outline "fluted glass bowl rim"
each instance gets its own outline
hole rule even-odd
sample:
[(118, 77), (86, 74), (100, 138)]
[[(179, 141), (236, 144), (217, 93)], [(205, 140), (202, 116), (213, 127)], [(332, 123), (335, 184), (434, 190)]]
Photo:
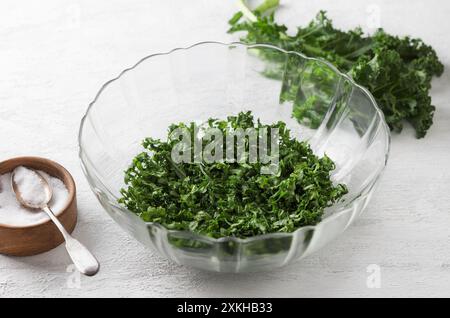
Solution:
[[(125, 74), (136, 68), (145, 61), (153, 57), (167, 55), (183, 50), (188, 50), (198, 46), (207, 45), (220, 45), (229, 47), (236, 46), (242, 46), (248, 49), (255, 48), (266, 48), (273, 49), (288, 55), (291, 54), (296, 55), (306, 60), (319, 62), (324, 64), (339, 76), (346, 80), (354, 87), (358, 88), (368, 97), (378, 116), (380, 116), (380, 124), (386, 132), (386, 136), (384, 154), (385, 159), (383, 167), (363, 189), (353, 198), (341, 206), (340, 210), (324, 218), (315, 225), (302, 226), (291, 232), (277, 232), (258, 235), (243, 238), (230, 236), (216, 238), (185, 230), (172, 230), (157, 222), (146, 222), (140, 218), (138, 219), (148, 227), (155, 227), (169, 234), (179, 233), (188, 234), (191, 238), (214, 243), (233, 242), (243, 244), (259, 240), (263, 240), (269, 238), (294, 236), (298, 232), (316, 228), (320, 224), (338, 217), (342, 214), (349, 212), (349, 208), (357, 199), (366, 194), (371, 192), (383, 173), (388, 161), (391, 143), (391, 139), (390, 130), (387, 124), (383, 113), (370, 91), (357, 83), (347, 74), (341, 71), (334, 65), (326, 59), (310, 57), (300, 52), (294, 51), (288, 51), (272, 45), (266, 44), (248, 44), (237, 41), (230, 42), (212, 41), (201, 41), (188, 46), (178, 47), (165, 52), (155, 53), (144, 56), (133, 65), (124, 69), (115, 77), (105, 82), (98, 91), (93, 99), (89, 104), (86, 111), (81, 120), (79, 128), (78, 139), (78, 143), (79, 149), (78, 154), (83, 172), (87, 178), (88, 182), (91, 186), (92, 178), (83, 160), (83, 156), (89, 160), (89, 156), (83, 151), (82, 140), (83, 128), (90, 111), (95, 105), (104, 90), (112, 83), (118, 80)], [(116, 202), (112, 202), (108, 197), (108, 203), (122, 212), (136, 216), (137, 215), (117, 202), (118, 198), (105, 185), (100, 178), (96, 177), (98, 181), (104, 189)], [(91, 162), (94, 170), (96, 166)]]

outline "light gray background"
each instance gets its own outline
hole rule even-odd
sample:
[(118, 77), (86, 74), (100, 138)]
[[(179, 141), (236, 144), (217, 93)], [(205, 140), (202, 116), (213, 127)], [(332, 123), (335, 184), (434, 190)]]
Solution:
[[(233, 1), (221, 0), (164, 1), (110, 0), (83, 1), (53, 0), (32, 1), (2, 0), (0, 6), (0, 160), (22, 155), (39, 155), (58, 161), (70, 170), (78, 184), (79, 221), (74, 234), (91, 248), (102, 263), (101, 273), (92, 278), (80, 277), (66, 268), (70, 261), (62, 246), (39, 256), (23, 258), (0, 257), (0, 297), (25, 296), (49, 297), (54, 296), (202, 296), (257, 296), (272, 297), (309, 296), (450, 296), (450, 110), (449, 106), (450, 60), (450, 2), (442, 0), (352, 1), (282, 1), (284, 7), (279, 10), (278, 19), (292, 27), (305, 24), (321, 9), (326, 9), (337, 26), (345, 29), (359, 25), (372, 32), (378, 10), (381, 25), (389, 32), (419, 36), (435, 48), (448, 71), (433, 83), (433, 101), (437, 108), (434, 125), (425, 139), (417, 140), (408, 126), (402, 134), (393, 136), (390, 160), (380, 185), (366, 211), (357, 222), (335, 242), (317, 253), (289, 267), (268, 273), (245, 275), (229, 275), (206, 273), (172, 264), (127, 236), (104, 212), (89, 189), (78, 162), (77, 134), (79, 122), (88, 104), (102, 83), (147, 54), (206, 40), (231, 41), (237, 37), (226, 34), (227, 21), (236, 10)], [(367, 281), (371, 263), (380, 268), (380, 288), (368, 288)]]

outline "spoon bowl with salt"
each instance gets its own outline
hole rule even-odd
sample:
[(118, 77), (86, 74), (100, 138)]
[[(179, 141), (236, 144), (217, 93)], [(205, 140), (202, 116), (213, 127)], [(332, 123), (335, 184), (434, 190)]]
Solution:
[(11, 184), (14, 192), (19, 203), (25, 207), (36, 211), (40, 210), (45, 212), (57, 227), (65, 239), (67, 251), (77, 269), (82, 273), (88, 276), (93, 276), (99, 271), (99, 264), (97, 260), (84, 245), (70, 235), (49, 207), (49, 203), (52, 198), (53, 192), (51, 187), (45, 178), (37, 171), (33, 169), (24, 167), (18, 167), (11, 173)]

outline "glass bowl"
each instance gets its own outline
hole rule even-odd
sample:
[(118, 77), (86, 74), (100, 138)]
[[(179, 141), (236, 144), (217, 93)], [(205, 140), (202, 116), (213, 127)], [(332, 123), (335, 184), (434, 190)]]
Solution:
[[(382, 113), (370, 93), (326, 61), (310, 58), (295, 52), (290, 52), (268, 45), (248, 45), (236, 43), (201, 42), (186, 48), (178, 48), (166, 53), (149, 55), (102, 86), (82, 119), (79, 135), (80, 157), (83, 169), (91, 188), (106, 211), (123, 229), (145, 245), (154, 248), (167, 258), (177, 263), (216, 272), (239, 272), (269, 270), (294, 262), (312, 253), (332, 241), (349, 226), (367, 205), (387, 161), (390, 141), (390, 134)], [(145, 222), (117, 202), (124, 183), (124, 173), (135, 155), (142, 152), (141, 140), (149, 136), (165, 139), (169, 124), (179, 122), (204, 121), (210, 117), (221, 118), (250, 109), (256, 118), (261, 118), (262, 122), (271, 123), (281, 120), (285, 121), (297, 139), (308, 140), (317, 155), (327, 154), (337, 165), (332, 177), (336, 183), (346, 183), (350, 192), (339, 202), (326, 210), (323, 220), (315, 226), (302, 227), (291, 233), (275, 233), (245, 238), (225, 237), (216, 239), (185, 231), (168, 230), (159, 223)]]

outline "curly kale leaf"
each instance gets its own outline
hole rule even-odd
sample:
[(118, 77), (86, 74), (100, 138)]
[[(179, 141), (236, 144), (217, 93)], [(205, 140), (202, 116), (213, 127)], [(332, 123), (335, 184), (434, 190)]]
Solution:
[[(364, 35), (360, 28), (348, 31), (344, 31), (336, 29), (324, 11), (319, 12), (315, 19), (304, 27), (298, 27), (295, 35), (289, 35), (287, 27), (276, 23), (273, 13), (266, 15), (266, 11), (257, 10), (253, 11), (243, 10), (230, 21), (230, 33), (241, 31), (247, 32), (240, 40), (247, 43), (260, 43), (271, 44), (292, 51), (298, 51), (310, 56), (326, 59), (354, 78), (356, 82), (368, 88), (374, 96), (378, 104), (385, 114), (386, 120), (391, 129), (400, 132), (405, 121), (409, 122), (415, 129), (417, 138), (424, 137), (433, 122), (433, 116), (435, 108), (431, 103), (430, 91), (432, 78), (443, 73), (444, 68), (433, 48), (427, 45), (421, 40), (408, 37), (399, 37), (391, 35), (380, 29), (372, 36)], [(313, 128), (317, 125), (317, 115), (312, 105), (294, 105), (294, 116), (301, 122), (309, 122)], [(267, 54), (260, 57), (269, 60), (280, 58), (275, 54)], [(248, 9), (244, 1), (241, 1), (242, 6)]]

